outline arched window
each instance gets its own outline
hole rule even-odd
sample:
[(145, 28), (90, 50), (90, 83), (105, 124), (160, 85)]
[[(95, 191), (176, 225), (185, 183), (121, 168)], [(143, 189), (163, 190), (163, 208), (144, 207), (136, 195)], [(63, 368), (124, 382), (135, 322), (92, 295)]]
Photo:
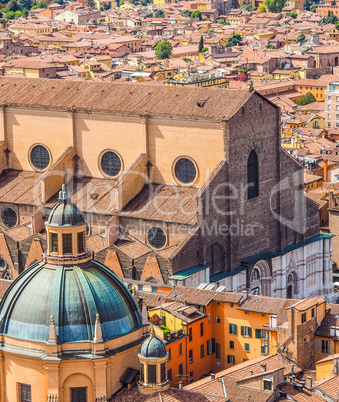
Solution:
[(317, 121), (316, 119), (313, 123), (313, 128), (315, 129), (319, 129), (320, 128), (319, 123), (318, 119)]
[(248, 195), (248, 199), (251, 199), (259, 196), (259, 177), (258, 158), (256, 153), (253, 149), (249, 156), (247, 165)]

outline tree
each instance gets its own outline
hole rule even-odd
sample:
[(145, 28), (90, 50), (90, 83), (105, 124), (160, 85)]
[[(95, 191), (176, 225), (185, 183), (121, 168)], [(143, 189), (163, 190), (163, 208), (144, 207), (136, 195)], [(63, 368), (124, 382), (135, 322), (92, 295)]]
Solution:
[(317, 4), (313, 2), (310, 7), (310, 11), (315, 13), (318, 7), (318, 5)]
[(198, 47), (198, 52), (200, 53), (202, 52), (204, 47), (204, 43), (203, 36), (201, 36)]
[(219, 24), (226, 25), (230, 25), (230, 23), (224, 19), (220, 18), (222, 19), (217, 20), (218, 25)]
[(240, 34), (234, 33), (228, 38), (226, 46), (227, 47), (238, 46), (236, 45), (241, 46), (242, 44), (242, 36)]
[(293, 19), (297, 18), (298, 14), (294, 11), (290, 11), (292, 12), (287, 12), (285, 15), (285, 16), (295, 18)]
[(251, 11), (251, 7), (247, 4), (245, 4), (240, 8), (248, 11)]
[(215, 29), (207, 29), (209, 30), (205, 33), (210, 37), (212, 37), (213, 36), (215, 31), (213, 30)]
[(26, 9), (24, 8), (29, 9), (32, 7), (32, 0), (19, 0), (19, 6), (21, 10)]
[(266, 8), (264, 2), (258, 7), (257, 12), (260, 13), (264, 13), (266, 12)]
[(306, 105), (311, 103), (316, 102), (316, 98), (314, 96), (311, 92), (307, 92), (305, 96), (304, 96), (296, 102), (300, 106)]
[(10, 0), (7, 6), (7, 10), (9, 11), (13, 11), (13, 12), (17, 11), (19, 7), (16, 1), (17, 0)]
[(265, 4), (266, 8), (269, 12), (276, 13), (280, 13), (283, 8), (285, 5), (286, 0), (265, 0)]
[(305, 42), (306, 38), (304, 34), (303, 33), (297, 38), (296, 43), (301, 43)]
[(25, 8), (21, 11), (23, 17), (27, 18), (29, 13), (29, 10)]
[(325, 24), (337, 24), (335, 23), (339, 20), (338, 19), (334, 14), (333, 16), (333, 12), (329, 11), (327, 16), (323, 18), (323, 19), (322, 23)]
[(169, 57), (172, 53), (172, 46), (169, 41), (165, 41), (167, 40), (159, 42), (158, 42), (157, 46), (156, 44), (155, 53), (156, 57), (160, 59), (168, 59)]
[(202, 19), (202, 14), (200, 10), (196, 10), (192, 12), (191, 17), (192, 18), (198, 18), (200, 22)]
[(155, 14), (155, 18), (164, 18), (164, 14), (165, 15), (163, 10), (160, 9), (156, 11)]
[(187, 17), (191, 17), (192, 11), (188, 10), (183, 10), (181, 11), (180, 12), (181, 16)]
[(94, 8), (96, 7), (95, 1), (93, 0), (88, 0), (88, 6)]
[(191, 59), (189, 58), (185, 58), (184, 56), (183, 60), (184, 62), (189, 63), (191, 62)]
[(5, 14), (5, 18), (9, 20), (14, 19), (15, 17), (15, 12), (11, 11), (9, 11)]
[(47, 8), (47, 3), (45, 1), (41, 0), (36, 4), (37, 5), (31, 8), (33, 9), (34, 7), (39, 8)]
[(268, 49), (276, 49), (276, 48), (273, 44), (269, 44), (265, 47)]

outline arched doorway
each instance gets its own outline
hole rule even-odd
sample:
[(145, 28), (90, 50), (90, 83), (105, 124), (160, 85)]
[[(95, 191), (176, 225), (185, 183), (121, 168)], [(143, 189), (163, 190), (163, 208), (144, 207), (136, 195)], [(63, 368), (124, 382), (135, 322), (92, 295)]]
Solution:
[(289, 273), (287, 279), (286, 294), (286, 298), (291, 298), (295, 297), (296, 291), (296, 277), (295, 273)]
[(261, 294), (261, 290), (260, 273), (259, 269), (256, 266), (252, 271), (250, 281), (251, 289), (250, 293), (253, 294)]
[(271, 283), (270, 268), (268, 263), (264, 260), (259, 260), (253, 267), (250, 274), (249, 281), (250, 293), (255, 294), (259, 294), (269, 296), (271, 295)]

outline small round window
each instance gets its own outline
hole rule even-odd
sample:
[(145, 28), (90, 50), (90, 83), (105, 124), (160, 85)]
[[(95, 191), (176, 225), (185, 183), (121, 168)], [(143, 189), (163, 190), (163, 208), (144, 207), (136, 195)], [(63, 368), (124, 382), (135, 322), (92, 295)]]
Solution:
[(17, 223), (17, 215), (15, 211), (11, 208), (5, 208), (2, 212), (1, 216), (3, 224), (8, 227), (10, 228), (14, 227)]
[(195, 165), (190, 159), (186, 158), (181, 158), (176, 162), (175, 167), (175, 175), (178, 180), (183, 183), (186, 184), (192, 183), (195, 179), (197, 174), (196, 166)]
[(50, 162), (50, 155), (48, 149), (41, 145), (37, 145), (32, 148), (30, 156), (31, 162), (34, 167), (39, 170), (43, 170), (47, 168)]
[(154, 227), (150, 229), (148, 233), (148, 240), (152, 247), (157, 248), (163, 248), (166, 243), (166, 236), (164, 232), (161, 228), (157, 227)]
[(121, 159), (120, 158), (115, 152), (111, 151), (108, 151), (102, 156), (101, 161), (101, 168), (104, 173), (108, 176), (113, 177), (117, 176), (120, 172), (122, 167)]
[(3, 276), (3, 279), (8, 280), (12, 280), (11, 274), (7, 271), (6, 271)]

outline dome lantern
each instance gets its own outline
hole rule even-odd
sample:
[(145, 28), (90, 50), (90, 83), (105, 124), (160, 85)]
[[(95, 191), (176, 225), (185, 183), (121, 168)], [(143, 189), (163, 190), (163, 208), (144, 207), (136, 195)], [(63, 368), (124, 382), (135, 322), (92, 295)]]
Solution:
[(150, 336), (143, 341), (138, 357), (141, 365), (140, 378), (138, 385), (140, 392), (144, 394), (151, 394), (168, 389), (170, 383), (168, 379), (167, 364), (169, 357), (164, 341), (156, 336), (153, 325), (151, 325)]
[(74, 264), (74, 262), (85, 262), (89, 260), (91, 256), (86, 250), (86, 224), (80, 212), (77, 208), (71, 201), (70, 196), (66, 189), (65, 185), (62, 185), (62, 189), (59, 193), (58, 203), (54, 205), (45, 224), (47, 235), (47, 251), (43, 256), (45, 261), (54, 264), (58, 264), (62, 261), (63, 264)]

